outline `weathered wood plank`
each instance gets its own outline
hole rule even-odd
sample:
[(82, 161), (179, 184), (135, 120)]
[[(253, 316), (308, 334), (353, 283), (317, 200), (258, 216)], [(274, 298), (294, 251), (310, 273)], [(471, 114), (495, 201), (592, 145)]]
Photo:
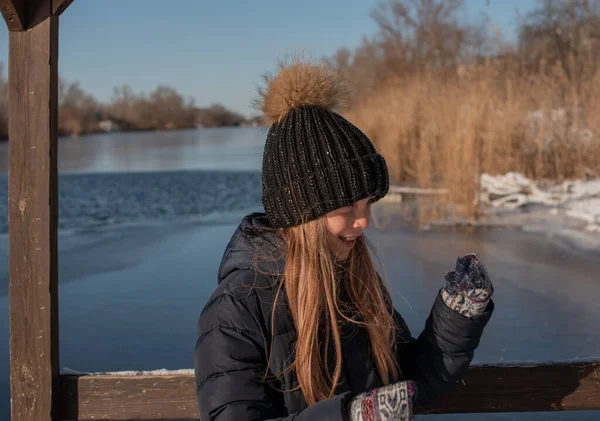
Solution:
[(56, 159), (57, 141), (57, 84), (58, 18), (52, 17), (31, 30), (23, 32), (9, 32), (9, 255), (10, 278), (9, 283), (11, 412), (13, 421), (35, 421), (58, 420), (56, 415), (52, 414), (53, 400), (57, 398), (56, 388), (59, 382), (58, 357), (57, 233), (57, 163)]
[(0, 0), (0, 10), (10, 32), (11, 31), (22, 31), (26, 29), (26, 7), (25, 0)]
[(193, 376), (189, 375), (167, 376), (112, 376), (99, 375), (81, 376), (61, 375), (61, 417), (65, 420), (137, 420), (198, 419), (198, 412), (195, 397), (195, 385)]
[[(600, 363), (532, 366), (472, 367), (463, 383), (459, 383), (456, 390), (435, 404), (427, 407), (418, 408), (418, 413), (464, 413), (550, 411), (555, 410), (600, 410)], [(74, 420), (143, 420), (198, 419), (194, 379), (192, 375), (157, 375), (149, 376), (89, 375), (83, 376), (61, 375), (61, 414), (63, 419)]]
[(60, 16), (71, 4), (75, 0), (52, 0), (52, 11), (53, 15)]
[(440, 401), (429, 407), (420, 408), (420, 413), (457, 413), (518, 412), (570, 410), (600, 410), (600, 362), (592, 363), (526, 366), (473, 367), (469, 371), (464, 384), (459, 383), (456, 391), (443, 397)]

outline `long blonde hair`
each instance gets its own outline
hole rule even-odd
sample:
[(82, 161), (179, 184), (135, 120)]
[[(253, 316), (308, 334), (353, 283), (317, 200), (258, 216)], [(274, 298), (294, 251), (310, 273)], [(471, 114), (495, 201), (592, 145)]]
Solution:
[[(288, 370), (295, 370), (304, 399), (310, 405), (333, 396), (340, 379), (342, 368), (341, 337), (340, 332), (342, 322), (363, 326), (368, 331), (372, 353), (380, 376), (385, 385), (398, 380), (399, 373), (394, 353), (396, 330), (391, 311), (391, 299), (375, 268), (369, 252), (371, 246), (363, 235), (359, 237), (346, 262), (342, 265), (335, 260), (328, 246), (328, 232), (324, 218), (278, 231), (286, 245), (286, 259), (282, 278), (275, 300), (279, 299), (281, 292), (286, 295), (297, 332), (294, 360)], [(335, 359), (333, 367), (327, 357), (329, 347), (332, 342), (335, 352)], [(340, 302), (341, 282), (345, 282), (346, 295), (350, 302)], [(351, 307), (355, 316), (348, 317), (345, 306)], [(344, 272), (343, 281), (339, 277), (340, 269)], [(333, 368), (333, 377), (329, 372)], [(324, 337), (320, 334), (324, 329)]]

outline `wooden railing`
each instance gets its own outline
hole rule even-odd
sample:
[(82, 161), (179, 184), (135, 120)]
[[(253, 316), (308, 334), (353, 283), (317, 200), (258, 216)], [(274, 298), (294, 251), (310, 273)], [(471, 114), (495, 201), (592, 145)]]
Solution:
[[(476, 366), (471, 368), (463, 382), (458, 383), (455, 391), (449, 393), (437, 402), (429, 406), (417, 408), (418, 413), (437, 414), (450, 413), (523, 412), (569, 410), (600, 410), (600, 362), (543, 365), (497, 366)], [(198, 419), (198, 409), (195, 397), (195, 382), (192, 374), (164, 375), (120, 375), (116, 373), (108, 375), (62, 375), (60, 383), (60, 400), (59, 409), (60, 419), (69, 420), (169, 420)]]

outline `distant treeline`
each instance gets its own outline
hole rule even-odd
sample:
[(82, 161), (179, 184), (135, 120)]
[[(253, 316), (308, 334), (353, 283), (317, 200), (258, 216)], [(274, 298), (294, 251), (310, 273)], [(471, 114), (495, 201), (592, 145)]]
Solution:
[[(68, 83), (60, 79), (59, 84), (59, 122), (58, 127), (59, 135), (77, 136), (84, 134), (112, 131), (168, 130), (201, 127), (215, 127), (249, 125), (258, 125), (258, 119), (249, 119), (218, 104), (203, 108), (197, 107), (193, 99), (184, 97), (173, 88), (166, 86), (159, 86), (149, 94), (135, 93), (126, 85), (115, 88), (112, 100), (108, 103), (102, 103), (83, 90), (78, 82)], [(3, 66), (0, 62), (0, 139), (8, 139), (8, 83), (3, 71)]]

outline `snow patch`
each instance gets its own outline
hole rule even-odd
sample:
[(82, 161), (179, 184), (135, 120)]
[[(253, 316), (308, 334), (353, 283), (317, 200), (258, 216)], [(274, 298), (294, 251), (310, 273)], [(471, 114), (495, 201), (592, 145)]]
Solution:
[(147, 371), (127, 371), (105, 372), (84, 372), (72, 369), (68, 367), (64, 367), (61, 372), (62, 375), (96, 375), (119, 376), (140, 376), (159, 375), (163, 376), (178, 375), (194, 375), (194, 369), (179, 369), (175, 370), (159, 369)]
[(474, 367), (491, 367), (489, 366), (503, 367), (522, 366), (520, 367), (537, 366), (559, 365), (576, 364), (600, 364), (600, 357), (575, 357), (577, 358), (568, 359), (547, 361), (525, 360), (516, 360), (492, 362), (477, 362), (475, 361), (469, 366)]
[(480, 188), (479, 201), (496, 209), (512, 210), (532, 205), (542, 205), (554, 208), (549, 210), (552, 215), (558, 215), (561, 209), (566, 216), (584, 221), (587, 225), (584, 230), (590, 233), (600, 232), (600, 179), (590, 180), (576, 180), (568, 181), (542, 189), (536, 182), (519, 173), (510, 172), (503, 175), (494, 176), (487, 174), (482, 174), (480, 180)]

